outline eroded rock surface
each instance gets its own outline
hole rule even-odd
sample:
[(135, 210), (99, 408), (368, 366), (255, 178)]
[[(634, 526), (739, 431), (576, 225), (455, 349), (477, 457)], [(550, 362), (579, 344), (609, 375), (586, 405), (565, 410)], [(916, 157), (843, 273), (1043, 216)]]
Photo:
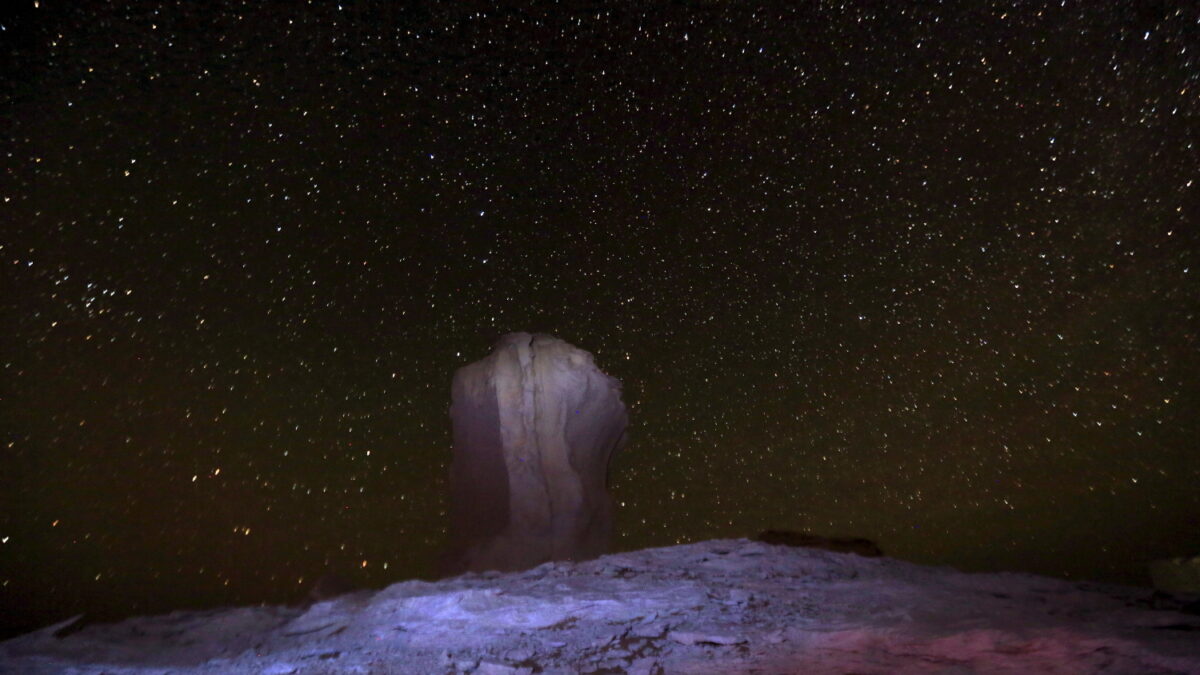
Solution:
[(263, 675), (534, 673), (562, 675), (613, 673), (667, 674), (810, 673), (815, 675), (965, 673), (1200, 673), (1200, 617), (1185, 611), (1187, 598), (1157, 597), (1152, 591), (1018, 574), (968, 574), (893, 560), (737, 540), (721, 540), (609, 555), (582, 563), (554, 562), (516, 573), (472, 573), (438, 582), (406, 581), (375, 591), (359, 591), (305, 608), (260, 607), (176, 613), (72, 630), (68, 621), (0, 644), (0, 673), (101, 675)]
[(442, 562), (446, 574), (488, 570), (515, 571), (553, 560), (585, 560), (606, 553), (612, 529), (613, 506), (606, 489), (609, 461), (624, 443), (628, 420), (619, 382), (597, 369), (592, 354), (545, 334), (514, 333), (501, 337), (490, 356), (459, 369), (453, 379), (451, 412), (454, 446), (450, 480), (451, 542)]

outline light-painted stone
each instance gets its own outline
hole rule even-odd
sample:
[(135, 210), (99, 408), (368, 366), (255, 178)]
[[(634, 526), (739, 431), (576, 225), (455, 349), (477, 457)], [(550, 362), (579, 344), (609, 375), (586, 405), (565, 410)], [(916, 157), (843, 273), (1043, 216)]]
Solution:
[(501, 337), (490, 356), (459, 369), (453, 379), (451, 412), (455, 445), (450, 480), (451, 540), (442, 564), (445, 574), (489, 570), (515, 571), (553, 560), (584, 560), (606, 553), (612, 529), (613, 505), (607, 490), (607, 468), (612, 457), (624, 444), (628, 419), (619, 382), (597, 369), (592, 354), (545, 334), (514, 333)]

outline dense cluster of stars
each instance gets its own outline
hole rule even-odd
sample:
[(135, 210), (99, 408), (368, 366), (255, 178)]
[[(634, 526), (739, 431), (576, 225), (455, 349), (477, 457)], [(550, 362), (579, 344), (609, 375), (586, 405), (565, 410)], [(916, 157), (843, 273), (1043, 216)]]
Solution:
[(870, 537), (895, 557), (983, 570), (1008, 569), (1142, 583), (1147, 559), (1200, 553), (1197, 198), (1200, 59), (1196, 10), (1183, 3), (742, 3), (709, 0), (683, 3), (560, 3), (510, 10), (474, 2), (407, 8), (408, 3), (34, 3), (3, 20), (6, 160), (0, 196), (4, 394), (0, 417), (0, 612), (18, 629), (86, 610), (99, 617), (207, 605), (295, 599), (326, 568), (374, 585), (429, 572), (444, 531), (450, 375), (510, 330), (546, 331), (595, 353), (600, 367), (622, 380), (633, 423), (631, 446), (612, 466), (621, 549), (753, 534), (768, 527)]

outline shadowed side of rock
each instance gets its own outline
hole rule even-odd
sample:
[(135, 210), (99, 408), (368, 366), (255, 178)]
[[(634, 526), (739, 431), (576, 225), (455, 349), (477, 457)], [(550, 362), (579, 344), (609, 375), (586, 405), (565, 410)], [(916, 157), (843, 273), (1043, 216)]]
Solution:
[(582, 560), (606, 553), (612, 529), (613, 505), (607, 490), (608, 465), (613, 455), (624, 445), (628, 420), (619, 382), (596, 368), (592, 354), (546, 334), (512, 333), (501, 338), (489, 357), (463, 367), (453, 376), (451, 412), (454, 448), (450, 477), (450, 542), (441, 562), (443, 574), (494, 569), (504, 571), (524, 569), (552, 560)]

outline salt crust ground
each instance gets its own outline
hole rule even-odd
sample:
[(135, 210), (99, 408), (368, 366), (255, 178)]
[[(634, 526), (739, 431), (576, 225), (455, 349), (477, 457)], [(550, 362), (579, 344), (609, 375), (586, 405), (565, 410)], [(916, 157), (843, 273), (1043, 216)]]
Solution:
[(525, 572), (470, 574), (436, 583), (409, 581), (304, 607), (247, 607), (136, 618), (109, 625), (59, 624), (0, 644), (0, 673), (97, 675), (219, 673), (264, 675), (370, 673), (814, 673), (902, 674), (911, 673), (1200, 673), (1200, 616), (1179, 610), (1195, 598), (1152, 597), (1149, 590), (1064, 581), (1023, 574), (968, 574), (893, 560), (775, 546), (744, 540), (720, 540), (611, 555), (584, 563), (549, 563)]

